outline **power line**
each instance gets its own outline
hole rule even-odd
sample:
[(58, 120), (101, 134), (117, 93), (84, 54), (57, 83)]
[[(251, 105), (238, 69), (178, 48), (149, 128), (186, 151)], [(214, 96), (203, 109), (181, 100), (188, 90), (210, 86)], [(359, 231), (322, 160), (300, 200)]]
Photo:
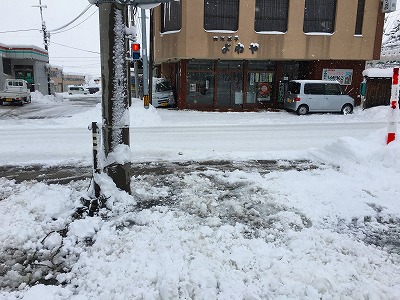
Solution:
[(100, 54), (100, 52), (93, 51), (89, 50), (82, 49), (73, 47), (58, 43), (54, 42), (51, 42), (54, 44), (65, 47), (77, 50), (91, 53)]
[(100, 57), (90, 57), (80, 56), (82, 57), (76, 56), (52, 56), (52, 58), (63, 59), (78, 59), (76, 60), (83, 59), (97, 59)]
[(21, 30), (16, 30), (4, 31), (0, 31), (0, 33), (11, 33), (20, 32), (35, 31), (41, 31), (38, 29), (19, 29)]
[(83, 21), (72, 27), (61, 31), (51, 33), (53, 34), (53, 35), (65, 32), (77, 27), (78, 26), (83, 23), (87, 20), (97, 12), (97, 8), (96, 11), (95, 11), (85, 19)]
[(62, 29), (63, 29), (68, 26), (74, 22), (84, 14), (92, 5), (90, 3), (78, 16), (71, 21), (64, 25), (58, 28), (51, 30), (48, 31), (53, 32), (58, 31)]

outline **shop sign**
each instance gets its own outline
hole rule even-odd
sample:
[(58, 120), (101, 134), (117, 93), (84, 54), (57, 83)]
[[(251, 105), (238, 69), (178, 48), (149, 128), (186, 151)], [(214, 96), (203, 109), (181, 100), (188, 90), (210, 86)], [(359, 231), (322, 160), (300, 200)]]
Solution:
[(323, 69), (322, 75), (322, 79), (324, 80), (337, 81), (342, 85), (351, 85), (352, 81), (353, 70), (351, 69)]
[[(233, 36), (235, 37), (230, 36), (224, 37), (226, 36), (214, 36), (212, 41), (221, 41), (225, 42), (226, 39), (228, 42), (232, 42), (233, 40), (237, 42), (234, 46), (234, 51), (238, 54), (242, 54), (245, 50), (245, 45), (239, 42), (239, 36)], [(260, 47), (258, 43), (250, 43), (248, 49), (250, 49), (251, 53), (254, 54), (259, 48)], [(221, 49), (222, 53), (225, 54), (229, 52), (232, 45), (231, 43), (225, 43), (223, 47)]]

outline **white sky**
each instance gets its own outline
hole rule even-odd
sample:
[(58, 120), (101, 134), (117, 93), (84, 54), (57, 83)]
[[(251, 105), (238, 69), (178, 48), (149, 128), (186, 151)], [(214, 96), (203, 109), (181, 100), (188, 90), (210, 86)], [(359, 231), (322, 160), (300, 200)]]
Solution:
[[(49, 48), (50, 62), (52, 65), (64, 66), (64, 71), (68, 72), (88, 74), (95, 76), (100, 76), (100, 66), (99, 25), (97, 7), (93, 5), (87, 12), (71, 25), (65, 29), (71, 28), (83, 21), (83, 23), (72, 29), (58, 34), (51, 35)], [(39, 4), (39, 0), (26, 0), (22, 1), (8, 0), (0, 0), (0, 43), (11, 45), (34, 45), (44, 48), (43, 41), (43, 34), (39, 31), (41, 28), (41, 20), (39, 8), (31, 6)], [(48, 30), (56, 29), (70, 22), (82, 12), (90, 3), (86, 0), (42, 0), (42, 5), (47, 5), (43, 12), (44, 21)], [(26, 29), (37, 29), (37, 31), (32, 31), (4, 33), (6, 31), (23, 30)], [(86, 51), (77, 50), (68, 47), (78, 48)], [(58, 44), (66, 45), (67, 47)]]

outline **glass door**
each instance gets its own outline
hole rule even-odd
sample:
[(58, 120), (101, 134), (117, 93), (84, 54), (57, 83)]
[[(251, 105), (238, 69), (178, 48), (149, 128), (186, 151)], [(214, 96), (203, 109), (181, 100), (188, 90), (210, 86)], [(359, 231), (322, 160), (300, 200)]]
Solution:
[(238, 72), (219, 72), (217, 79), (217, 90), (216, 109), (226, 110), (229, 109), (238, 109), (242, 107), (243, 101), (243, 74)]

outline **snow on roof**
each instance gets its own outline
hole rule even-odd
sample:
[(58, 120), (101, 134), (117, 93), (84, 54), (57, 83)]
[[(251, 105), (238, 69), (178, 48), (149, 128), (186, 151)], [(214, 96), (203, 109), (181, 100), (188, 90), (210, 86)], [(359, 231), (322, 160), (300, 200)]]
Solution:
[(364, 76), (372, 78), (373, 77), (388, 77), (388, 78), (392, 77), (393, 73), (393, 68), (387, 68), (383, 69), (379, 68), (371, 68), (364, 70), (362, 74)]

